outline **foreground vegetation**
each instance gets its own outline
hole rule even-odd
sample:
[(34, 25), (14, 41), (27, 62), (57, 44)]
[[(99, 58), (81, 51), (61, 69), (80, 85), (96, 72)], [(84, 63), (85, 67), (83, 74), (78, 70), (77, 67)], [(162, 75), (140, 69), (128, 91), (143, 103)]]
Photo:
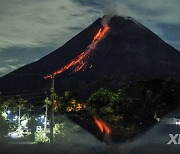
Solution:
[[(153, 80), (149, 81), (144, 81), (133, 83), (134, 84), (123, 85), (117, 89), (101, 88), (95, 92), (85, 101), (81, 99), (80, 94), (74, 93), (67, 90), (62, 97), (56, 96), (55, 105), (56, 116), (55, 120), (56, 124), (56, 139), (60, 138), (74, 132), (75, 130), (78, 131), (77, 129), (68, 130), (64, 131), (66, 124), (59, 120), (58, 115), (65, 115), (83, 127), (88, 130), (97, 137), (103, 141), (105, 134), (99, 130), (94, 121), (94, 117), (96, 117), (104, 122), (111, 130), (111, 138), (115, 141), (123, 141), (128, 139), (148, 129), (152, 126), (157, 122), (157, 117), (160, 118), (174, 109), (179, 105), (180, 99), (180, 84), (172, 80), (165, 81), (159, 80)], [(13, 98), (9, 98), (1, 102), (3, 102), (0, 107), (2, 112), (5, 106), (14, 106), (14, 113), (18, 102)], [(24, 100), (24, 108), (28, 109), (24, 114), (30, 114), (33, 107), (30, 103)], [(1, 127), (0, 128), (1, 134), (8, 133), (4, 131), (7, 126), (6, 122), (0, 116)]]

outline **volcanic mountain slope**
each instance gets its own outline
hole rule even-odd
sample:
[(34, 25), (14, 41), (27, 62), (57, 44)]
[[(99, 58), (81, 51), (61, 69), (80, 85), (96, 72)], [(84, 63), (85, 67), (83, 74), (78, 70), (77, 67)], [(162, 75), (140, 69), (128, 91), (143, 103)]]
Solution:
[[(62, 94), (64, 91), (69, 90), (80, 93), (84, 97), (88, 97), (93, 92), (102, 87), (106, 87), (115, 88), (122, 84), (140, 80), (147, 80), (156, 78), (159, 79), (179, 79), (180, 75), (180, 52), (169, 45), (148, 29), (130, 17), (122, 17), (116, 16), (111, 18), (108, 24), (109, 29), (103, 37), (98, 41), (92, 50), (89, 46), (93, 41), (94, 36), (96, 36), (100, 28), (103, 28), (102, 20), (105, 20), (106, 16), (98, 19), (96, 21), (61, 47), (48, 55), (37, 61), (14, 71), (0, 78), (0, 91), (4, 92), (15, 91), (15, 94), (22, 94), (23, 91), (30, 91), (40, 89), (49, 88), (50, 84), (50, 79), (44, 79), (45, 76), (63, 68), (84, 51), (90, 50), (82, 61), (75, 66), (71, 67), (55, 77), (55, 89), (57, 93)], [(78, 65), (83, 68), (76, 72)], [(86, 67), (81, 65), (86, 61)]]

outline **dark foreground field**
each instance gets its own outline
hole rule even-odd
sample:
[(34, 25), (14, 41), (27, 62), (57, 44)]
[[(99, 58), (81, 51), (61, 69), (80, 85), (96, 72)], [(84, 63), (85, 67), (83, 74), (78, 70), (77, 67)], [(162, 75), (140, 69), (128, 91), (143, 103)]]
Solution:
[(134, 153), (143, 154), (154, 154), (158, 153), (171, 154), (178, 154), (180, 149), (180, 145), (179, 144), (173, 145), (167, 145), (167, 142), (170, 140), (169, 133), (175, 134), (180, 132), (180, 126), (176, 125), (172, 125), (158, 124), (149, 131), (144, 135), (137, 138), (130, 142), (115, 144), (113, 143), (107, 145), (97, 140), (87, 132), (85, 133), (83, 132), (75, 135), (76, 137), (72, 140), (68, 142), (63, 140), (55, 143), (53, 144), (29, 144), (23, 143), (15, 144), (1, 144), (1, 149), (0, 153), (3, 154), (41, 154), (60, 154), (64, 153), (71, 154), (77, 154), (75, 153), (82, 154), (80, 153), (85, 154), (83, 153), (90, 154), (107, 154), (115, 153), (126, 154), (136, 154)]

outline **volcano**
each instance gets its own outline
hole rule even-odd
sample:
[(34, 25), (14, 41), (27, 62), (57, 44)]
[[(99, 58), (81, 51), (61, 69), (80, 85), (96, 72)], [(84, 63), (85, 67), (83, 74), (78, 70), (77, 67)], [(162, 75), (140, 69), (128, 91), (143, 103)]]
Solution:
[[(180, 77), (180, 52), (169, 45), (151, 31), (131, 17), (123, 17), (117, 16), (111, 17), (106, 16), (98, 19), (88, 27), (70, 40), (61, 47), (37, 61), (22, 67), (0, 78), (0, 90), (2, 95), (10, 94), (13, 96), (18, 94), (27, 99), (26, 92), (46, 90), (50, 91), (52, 78), (54, 79), (55, 91), (61, 97), (65, 91), (71, 91), (80, 94), (82, 100), (87, 100), (91, 94), (95, 92), (102, 87), (112, 89), (117, 89), (121, 86), (130, 84), (139, 81), (145, 82), (153, 79), (160, 80), (164, 80), (171, 79), (179, 81)], [(109, 100), (105, 105), (103, 101), (97, 102), (91, 99), (90, 106), (96, 113), (85, 111), (76, 114), (79, 109), (68, 115), (71, 119), (79, 124), (96, 136), (109, 142), (111, 134), (113, 140), (118, 140), (126, 139), (141, 131), (142, 126), (147, 126), (147, 121), (152, 126), (154, 118), (153, 115), (157, 113), (162, 116), (162, 107), (165, 115), (170, 109), (175, 108), (180, 99), (176, 86), (173, 82), (164, 83), (159, 81), (152, 83), (157, 87), (154, 92), (147, 88), (142, 87), (141, 83), (130, 90), (134, 91), (140, 91), (138, 95), (132, 95), (132, 92), (123, 93), (124, 89), (120, 90), (122, 98), (119, 102), (117, 101), (110, 104)], [(104, 96), (112, 97), (113, 94), (106, 90), (100, 89)], [(69, 109), (73, 110), (76, 100)], [(42, 101), (46, 96), (42, 95)], [(82, 108), (79, 103), (77, 106)], [(132, 104), (129, 107), (128, 103)]]
[[(156, 79), (175, 79), (179, 80), (180, 74), (180, 52), (173, 48), (144, 26), (131, 17), (122, 17), (118, 16), (112, 17), (106, 26), (109, 28), (104, 36), (98, 40), (93, 48), (89, 47), (93, 42), (94, 37), (98, 34), (99, 30), (104, 28), (103, 20), (106, 20), (107, 16), (98, 19), (88, 27), (73, 38), (61, 47), (37, 61), (22, 67), (0, 78), (0, 92), (14, 92), (14, 94), (23, 94), (22, 91), (30, 91), (42, 89), (49, 89), (50, 84), (50, 80), (43, 78), (46, 76), (51, 75), (61, 69), (61, 73), (55, 74), (55, 89), (58, 94), (62, 94), (66, 90), (74, 91), (80, 93), (85, 98), (89, 96), (93, 92), (101, 87), (115, 88), (125, 83), (129, 83), (134, 81)], [(77, 59), (83, 52), (89, 50), (90, 50), (81, 61), (63, 71), (62, 70), (68, 64)]]

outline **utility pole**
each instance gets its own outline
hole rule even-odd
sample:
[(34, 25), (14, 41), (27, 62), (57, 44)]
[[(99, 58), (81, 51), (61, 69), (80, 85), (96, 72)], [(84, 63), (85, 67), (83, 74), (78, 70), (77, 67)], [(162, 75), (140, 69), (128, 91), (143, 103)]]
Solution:
[(18, 118), (18, 130), (20, 130), (21, 122), (20, 123), (21, 116), (21, 112), (20, 99), (20, 95), (19, 98), (19, 105), (18, 106), (19, 110), (18, 115), (19, 113)]
[(1, 90), (0, 92), (0, 105), (1, 103)]
[[(0, 105), (2, 105), (1, 98), (1, 96), (2, 92), (0, 90)], [(4, 108), (4, 114), (5, 112), (5, 106)]]
[(46, 102), (45, 107), (45, 116), (44, 129), (45, 137), (46, 135), (47, 123), (47, 119), (48, 107)]
[(50, 142), (53, 143), (54, 138), (53, 134), (54, 120), (54, 79), (55, 77), (53, 73), (51, 83), (51, 101), (50, 116)]

